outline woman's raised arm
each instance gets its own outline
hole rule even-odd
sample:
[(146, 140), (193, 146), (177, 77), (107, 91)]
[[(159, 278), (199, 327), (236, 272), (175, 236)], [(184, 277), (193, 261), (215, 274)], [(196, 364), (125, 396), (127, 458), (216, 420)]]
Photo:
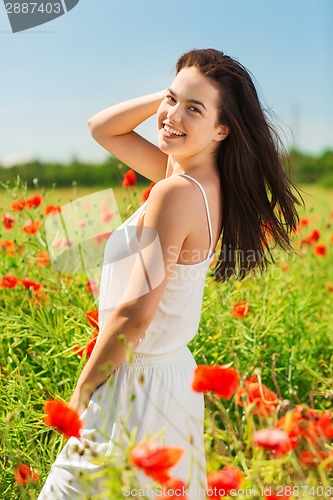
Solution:
[(165, 177), (167, 162), (167, 156), (159, 148), (136, 133), (134, 129), (148, 118), (156, 114), (158, 107), (165, 95), (165, 90), (126, 101), (107, 108), (97, 113), (88, 120), (88, 126), (93, 137), (99, 144), (129, 167), (135, 170), (152, 181), (157, 182)]

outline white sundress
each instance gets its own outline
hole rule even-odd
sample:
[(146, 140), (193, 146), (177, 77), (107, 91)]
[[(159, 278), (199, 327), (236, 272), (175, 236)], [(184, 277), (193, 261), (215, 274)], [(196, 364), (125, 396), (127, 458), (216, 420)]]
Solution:
[[(210, 245), (207, 258), (195, 264), (176, 264), (172, 279), (168, 281), (155, 314), (143, 337), (135, 347), (132, 360), (122, 362), (107, 380), (94, 392), (87, 408), (80, 417), (84, 424), (80, 439), (70, 438), (53, 464), (38, 500), (99, 498), (110, 498), (97, 479), (88, 489), (83, 480), (92, 472), (99, 471), (101, 467), (91, 462), (91, 450), (98, 455), (108, 456), (121, 453), (118, 445), (127, 446), (125, 429), (130, 432), (136, 429), (135, 442), (143, 440), (148, 433), (152, 436), (161, 431), (157, 440), (162, 446), (182, 447), (185, 451), (178, 464), (170, 469), (170, 475), (185, 482), (188, 486), (187, 493), (189, 500), (205, 499), (206, 477), (206, 466), (203, 435), (204, 407), (204, 396), (191, 388), (196, 363), (187, 345), (197, 333), (200, 320), (204, 288), (207, 272), (214, 256), (212, 252), (212, 228), (209, 208), (205, 190), (197, 180), (187, 174), (177, 174), (193, 180), (202, 191), (206, 209), (210, 238)], [(122, 256), (131, 255), (139, 243), (135, 231), (129, 231), (130, 226), (136, 227), (137, 222), (144, 213), (147, 201), (112, 234), (105, 245), (103, 267), (100, 286), (99, 307), (99, 326), (101, 335), (106, 322), (109, 307), (119, 294), (128, 265), (123, 265), (124, 260), (108, 263), (108, 258), (117, 232), (122, 230), (126, 236), (120, 252)], [(137, 475), (140, 487), (139, 498), (145, 493), (148, 498), (159, 498), (162, 490), (152, 489), (153, 480), (139, 471)], [(127, 489), (113, 499), (130, 497)]]

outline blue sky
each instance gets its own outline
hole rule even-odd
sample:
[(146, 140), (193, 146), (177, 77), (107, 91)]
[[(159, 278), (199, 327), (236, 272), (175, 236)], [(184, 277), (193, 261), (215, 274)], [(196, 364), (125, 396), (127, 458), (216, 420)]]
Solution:
[[(177, 57), (183, 52), (192, 48), (215, 47), (236, 58), (252, 72), (264, 101), (277, 115), (277, 122), (286, 132), (287, 145), (293, 142), (288, 127), (293, 130), (295, 145), (307, 152), (317, 153), (328, 147), (333, 148), (333, 36), (332, 32), (333, 0), (270, 0), (217, 0), (168, 2), (123, 0), (80, 0), (77, 6), (67, 14), (39, 27), (15, 34), (11, 33), (3, 2), (0, 6), (1, 98), (0, 103), (0, 164), (9, 165), (17, 159), (39, 158), (43, 160), (68, 161), (74, 156), (84, 161), (103, 161), (109, 154), (93, 141), (87, 127), (87, 119), (100, 110), (117, 102), (162, 89), (170, 84), (174, 76), (174, 67)], [(155, 121), (153, 117), (138, 129), (149, 139), (156, 142)]]

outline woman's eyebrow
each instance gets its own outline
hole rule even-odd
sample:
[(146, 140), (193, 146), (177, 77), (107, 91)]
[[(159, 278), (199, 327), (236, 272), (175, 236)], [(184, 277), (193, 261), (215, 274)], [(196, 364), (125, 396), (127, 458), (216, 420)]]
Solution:
[[(188, 102), (194, 103), (201, 106), (207, 111), (207, 110), (204, 104), (200, 101), (193, 99), (186, 99), (187, 103)], [(177, 95), (172, 89), (168, 88), (167, 90), (175, 97), (177, 97)]]

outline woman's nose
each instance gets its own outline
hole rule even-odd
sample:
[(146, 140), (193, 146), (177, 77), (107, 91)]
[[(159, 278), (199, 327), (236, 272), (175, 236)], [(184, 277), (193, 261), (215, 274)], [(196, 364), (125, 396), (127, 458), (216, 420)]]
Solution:
[(181, 121), (181, 111), (178, 103), (170, 108), (168, 113), (167, 115), (168, 119), (170, 119), (174, 121)]

